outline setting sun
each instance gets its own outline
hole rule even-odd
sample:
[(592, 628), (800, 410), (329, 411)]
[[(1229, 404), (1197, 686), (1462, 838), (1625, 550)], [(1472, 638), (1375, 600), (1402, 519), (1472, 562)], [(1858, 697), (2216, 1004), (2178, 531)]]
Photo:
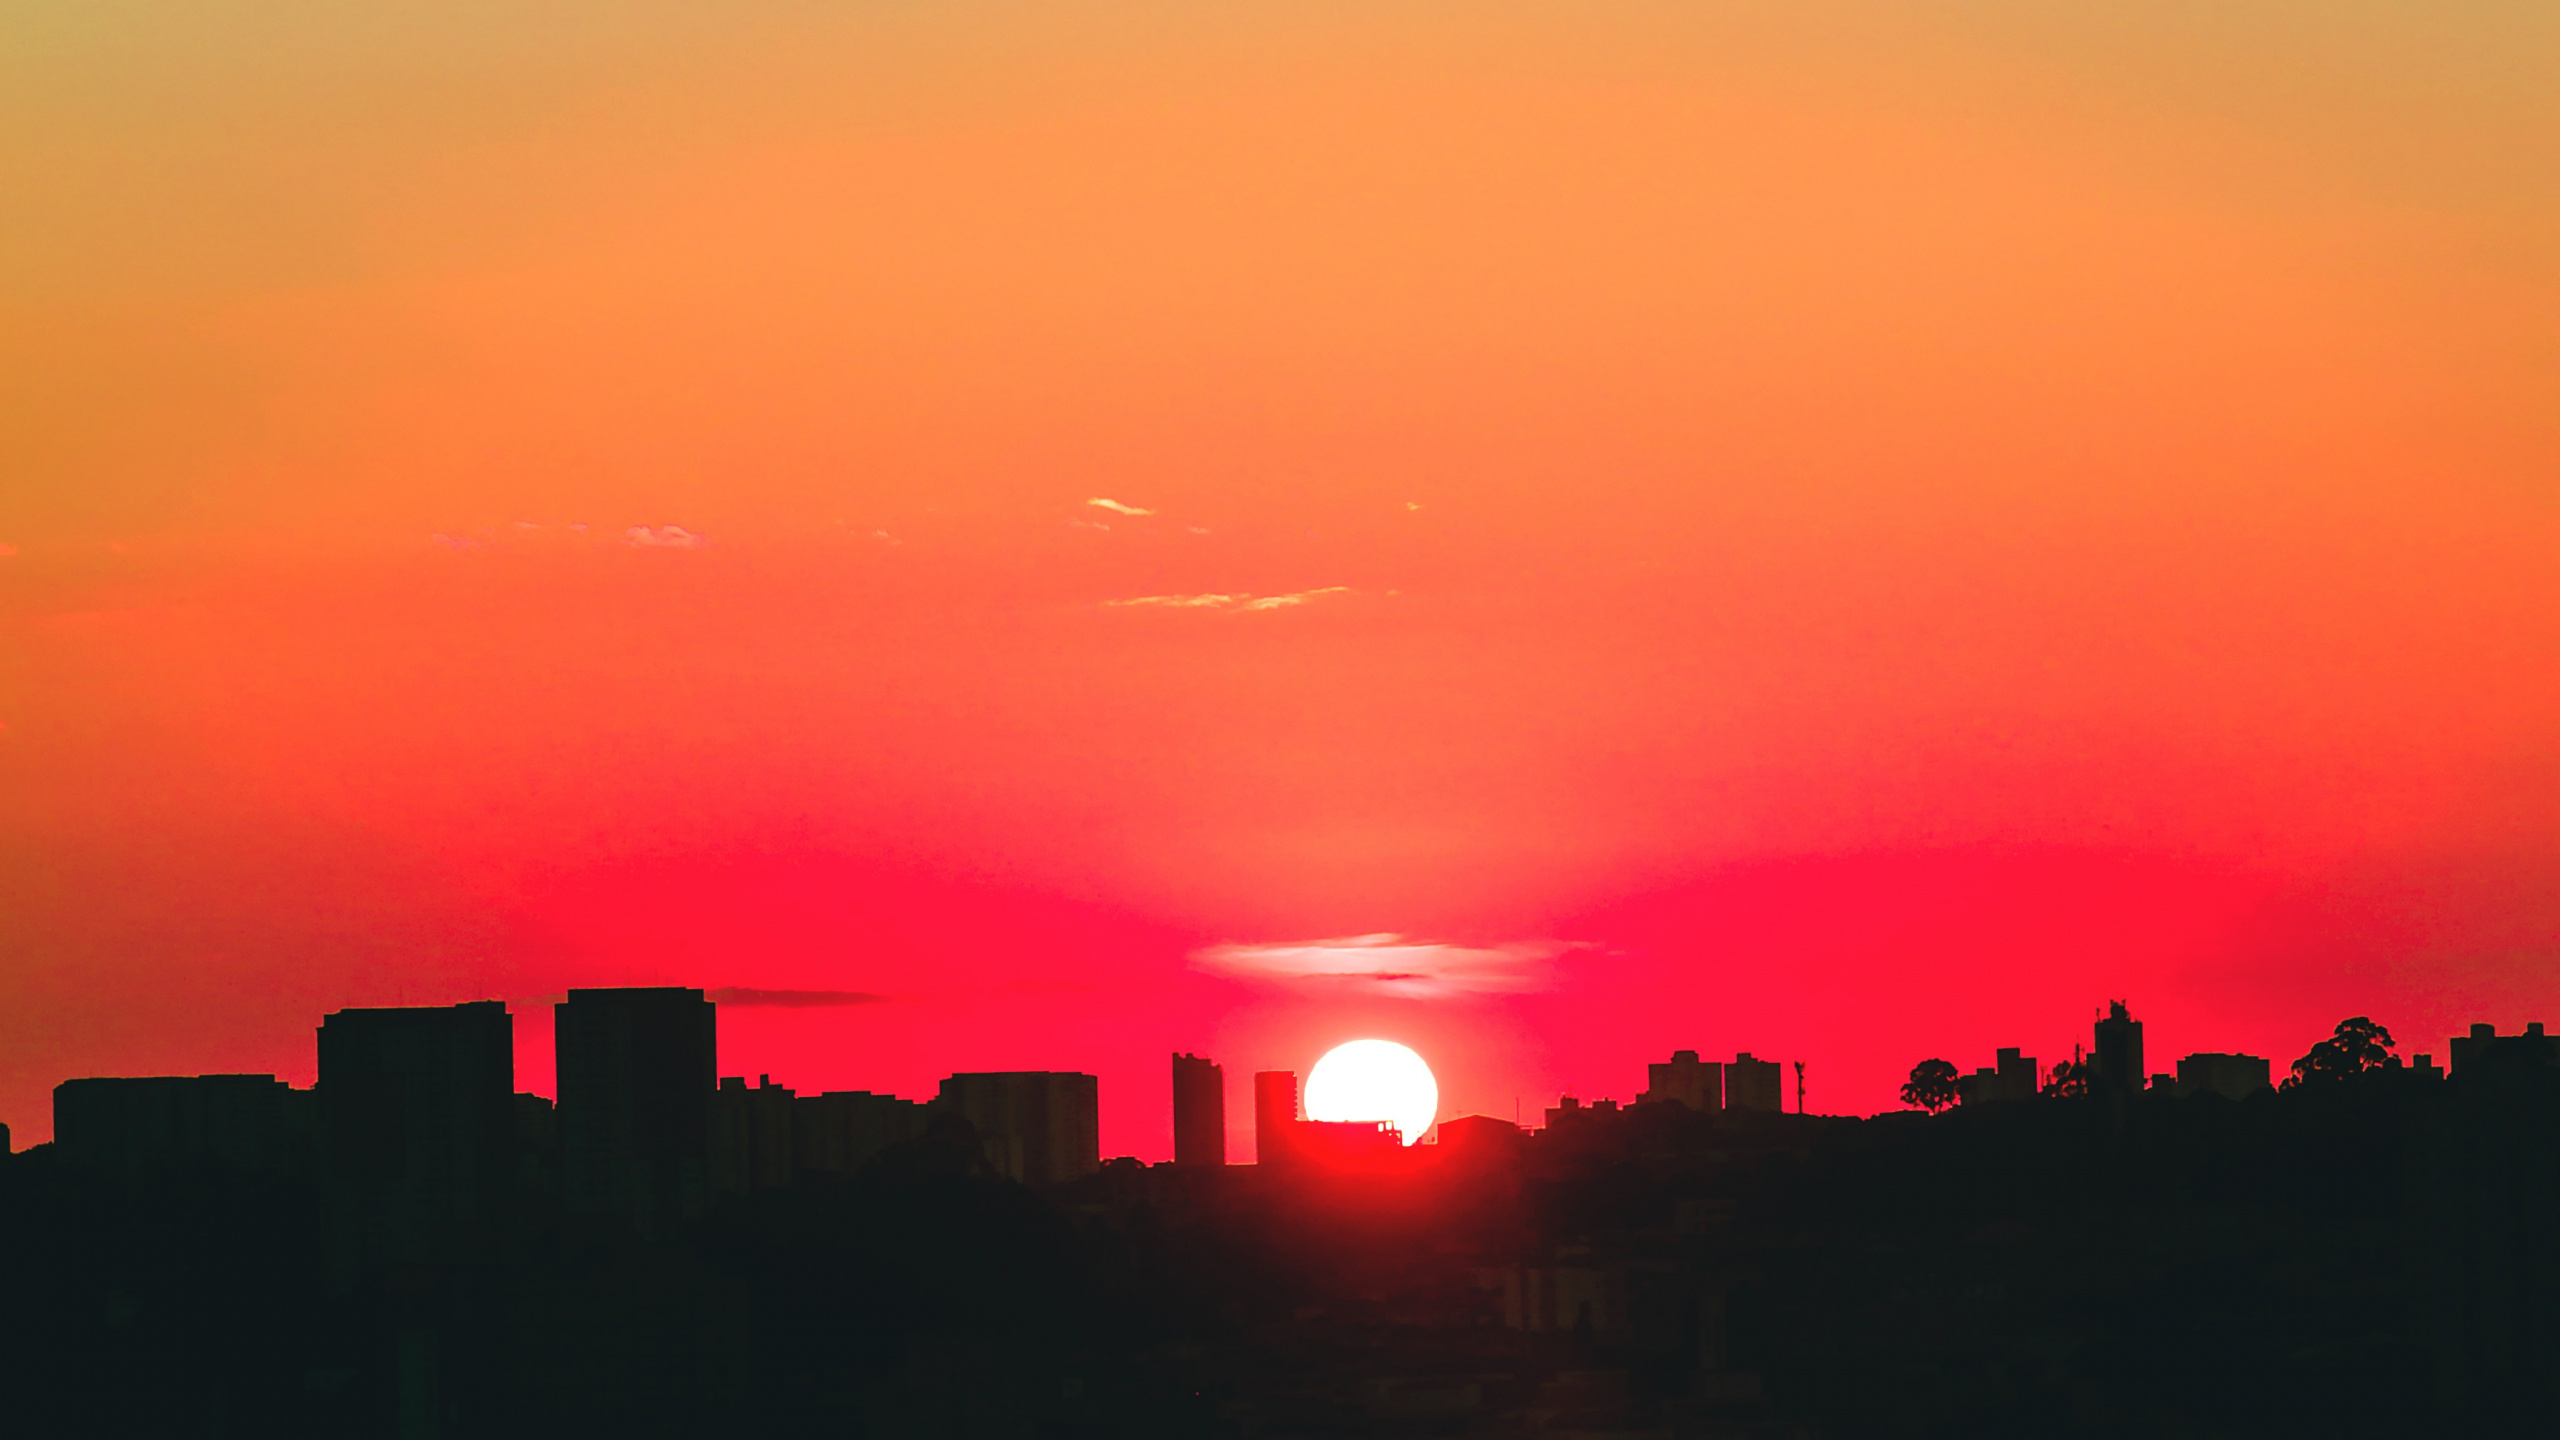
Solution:
[(1381, 1121), (1394, 1123), (1405, 1145), (1416, 1144), (1435, 1122), (1439, 1087), (1429, 1067), (1413, 1049), (1393, 1041), (1366, 1039), (1340, 1044), (1317, 1061), (1305, 1084), (1304, 1103), (1308, 1119), (1320, 1121)]

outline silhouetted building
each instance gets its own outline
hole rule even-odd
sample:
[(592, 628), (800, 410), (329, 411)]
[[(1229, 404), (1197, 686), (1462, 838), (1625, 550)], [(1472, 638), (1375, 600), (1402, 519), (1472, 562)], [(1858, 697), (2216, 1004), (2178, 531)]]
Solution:
[(1171, 1059), (1175, 1164), (1187, 1167), (1217, 1167), (1226, 1164), (1226, 1146), (1223, 1069), (1205, 1057), (1176, 1052)]
[(698, 989), (653, 987), (575, 990), (554, 1007), (563, 1206), (583, 1218), (623, 1228), (654, 1230), (700, 1213), (707, 1203), (711, 1116), (716, 1072), (716, 1008)]
[(1540, 1150), (1552, 1156), (1584, 1156), (1621, 1151), (1628, 1138), (1629, 1126), (1624, 1123), (1633, 1114), (1611, 1098), (1586, 1103), (1573, 1096), (1561, 1096), (1556, 1106), (1545, 1109), (1539, 1137)]
[(440, 1264), (479, 1255), (491, 1244), (493, 1224), (518, 1175), (512, 1018), (501, 1001), (481, 1001), (446, 1007), (347, 1009), (326, 1016), (318, 1031), (318, 1086), (328, 1187), (341, 1269)]
[(318, 1110), (315, 1092), (295, 1090), (270, 1075), (206, 1075), (190, 1077), (83, 1078), (64, 1081), (54, 1091), (55, 1142), (60, 1153), (82, 1164), (131, 1171), (207, 1162), (246, 1172), (282, 1172), (308, 1166), (318, 1145)]
[(889, 1147), (924, 1135), (929, 1117), (926, 1105), (887, 1094), (853, 1091), (796, 1097), (792, 1102), (791, 1135), (796, 1168), (803, 1173), (850, 1174)]
[(979, 1136), (989, 1164), (1003, 1176), (1037, 1188), (1056, 1185), (1097, 1173), (1100, 1167), (1098, 1132), (1098, 1080), (1092, 1075), (1069, 1072), (988, 1072), (955, 1074), (942, 1082), (936, 1103), (968, 1120)]
[(2143, 1058), (2142, 1023), (2131, 1018), (2123, 1001), (2110, 1002), (2108, 1016), (2096, 1022), (2092, 1062), (2092, 1091), (2135, 1093), (2143, 1087), (2146, 1075)]
[(1263, 1166), (1284, 1166), (1288, 1163), (1290, 1138), (1300, 1118), (1300, 1099), (1297, 1074), (1286, 1071), (1268, 1071), (1255, 1074), (1255, 1115), (1257, 1163)]
[(2038, 1069), (2036, 1059), (2022, 1055), (2019, 1047), (2004, 1047), (1995, 1051), (1995, 1067), (1977, 1069), (1972, 1075), (1959, 1077), (1957, 1083), (1959, 1103), (1969, 1105), (2033, 1099), (2038, 1093)]
[(1724, 1066), (1719, 1062), (1701, 1062), (1695, 1050), (1675, 1051), (1669, 1062), (1648, 1064), (1648, 1087), (1638, 1098), (1638, 1104), (1678, 1103), (1698, 1112), (1715, 1114), (1724, 1106)]
[(2182, 1095), (2213, 1093), (2236, 1101), (2272, 1088), (2270, 1061), (2265, 1058), (2239, 1054), (2200, 1052), (2183, 1058), (2177, 1063), (2174, 1093)]
[(528, 1190), (549, 1194), (556, 1193), (559, 1149), (556, 1107), (551, 1099), (537, 1094), (518, 1092), (513, 1096), (519, 1180)]
[(1748, 1052), (1741, 1052), (1725, 1066), (1725, 1103), (1728, 1110), (1779, 1113), (1783, 1110), (1783, 1086), (1780, 1064), (1756, 1059)]
[(2546, 1035), (2543, 1022), (2530, 1022), (2519, 1035), (2499, 1036), (2491, 1023), (2474, 1023), (2467, 1036), (2452, 1038), (2449, 1043), (2452, 1074), (2458, 1075), (2494, 1058), (2503, 1063), (2519, 1060), (2529, 1064), (2560, 1063), (2560, 1037)]
[(763, 1076), (751, 1090), (742, 1077), (722, 1077), (718, 1082), (711, 1117), (711, 1179), (715, 1193), (735, 1195), (786, 1187), (793, 1181), (796, 1165), (793, 1130), (795, 1093)]
[(1519, 1126), (1512, 1122), (1480, 1115), (1467, 1115), (1440, 1122), (1437, 1128), (1437, 1149), (1447, 1158), (1499, 1157), (1507, 1158), (1515, 1154), (1524, 1137)]
[(1603, 1124), (1615, 1121), (1622, 1109), (1614, 1099), (1602, 1099), (1586, 1104), (1574, 1096), (1560, 1096), (1558, 1105), (1544, 1110), (1544, 1129), (1550, 1132), (1569, 1132), (1580, 1126), (1598, 1123)]

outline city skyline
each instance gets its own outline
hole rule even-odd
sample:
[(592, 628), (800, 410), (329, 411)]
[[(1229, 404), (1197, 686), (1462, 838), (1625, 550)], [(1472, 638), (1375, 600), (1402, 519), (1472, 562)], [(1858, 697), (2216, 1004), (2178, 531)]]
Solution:
[[(2167, 1070), (2145, 1065), (2144, 1023), (2120, 1000), (2094, 1010), (2089, 1044), (2072, 1044), (2070, 1058), (2041, 1066), (2014, 1046), (1999, 1048), (1992, 1064), (1967, 1073), (1960, 1065), (1948, 1069), (1940, 1098), (1918, 1095), (1925, 1067), (1948, 1065), (1942, 1056), (1926, 1056), (1913, 1065), (1896, 1107), (1874, 1114), (1937, 1110), (1945, 1106), (2012, 1102), (2056, 1094), (2164, 1091), (2182, 1096), (2211, 1091), (2232, 1099), (2296, 1084), (2333, 1037), (2323, 1034), (2278, 1087), (2274, 1059), (2235, 1051), (2187, 1051)], [(1274, 1163), (1268, 1137), (1277, 1133), (1283, 1142), (1277, 1159), (1288, 1160), (1288, 1134), (1348, 1131), (1359, 1128), (1334, 1122), (1310, 1123), (1300, 1097), (1304, 1075), (1295, 1069), (1252, 1071), (1244, 1106), (1229, 1108), (1222, 1065), (1212, 1057), (1171, 1050), (1170, 1078), (1161, 1109), (1168, 1140), (1165, 1155), (1128, 1155), (1142, 1163), (1191, 1167)], [(718, 1002), (707, 998), (723, 991), (664, 986), (575, 991), (550, 1004), (556, 1026), (566, 1027), (579, 1015), (578, 1034), (593, 1035), (601, 1015), (672, 1003), (687, 1013), (699, 1007), (699, 1023), (675, 1017), (649, 1022), (672, 1037), (667, 1025), (700, 1030), (695, 1039), (652, 1040), (665, 1058), (648, 1062), (659, 1078), (618, 1081), (666, 1092), (669, 1085), (694, 1093), (703, 1118), (722, 1113), (720, 1105), (750, 1106), (751, 1096), (780, 1097), (786, 1104), (800, 1093), (789, 1075), (779, 1087), (770, 1072), (761, 1072), (752, 1088), (739, 1076), (720, 1076), (729, 1067), (716, 1056)], [(1676, 1104), (1711, 1116), (1726, 1111), (1789, 1112), (1784, 1073), (1788, 1065), (1741, 1051), (1730, 1061), (1702, 1061), (1695, 1049), (1682, 1049), (1663, 1062), (1644, 1062), (1643, 1083), (1621, 1103), (1614, 1092), (1559, 1092), (1556, 1109), (1539, 1104), (1551, 1127), (1560, 1113), (1572, 1116), (1594, 1109), (1612, 1114), (1642, 1105)], [(249, 1129), (226, 1142), (272, 1163), (288, 1149), (273, 1131), (271, 1092), (284, 1097), (317, 1095), (318, 1085), (296, 1089), (269, 1073), (210, 1072), (193, 1076), (152, 1073), (117, 1077), (70, 1077), (57, 1086), (41, 1137), (0, 1127), (0, 1151), (53, 1140), (53, 1122), (69, 1091), (90, 1098), (104, 1093), (99, 1087), (165, 1085), (201, 1080), (256, 1118)], [(919, 1116), (936, 1107), (949, 1107), (990, 1136), (1005, 1133), (1014, 1107), (1027, 1102), (991, 1091), (979, 1099), (970, 1084), (1055, 1074), (1081, 1086), (1081, 1106), (1092, 1114), (1068, 1149), (1088, 1153), (1088, 1165), (1108, 1158), (1097, 1121), (1109, 1108), (1099, 1104), (1096, 1078), (1088, 1073), (1015, 1071), (979, 1072), (954, 1071), (937, 1082), (930, 1100), (905, 1099), (885, 1090), (827, 1090), (813, 1098), (903, 1107)], [(690, 1182), (700, 1191), (687, 1213), (697, 1211), (715, 1194), (782, 1184), (810, 1164), (806, 1142), (784, 1141), (778, 1157), (750, 1158), (763, 1143), (738, 1129), (727, 1142), (705, 1138), (707, 1132), (677, 1143), (675, 1153), (702, 1149), (710, 1170)], [(331, 1020), (378, 1034), (464, 1021), (481, 1014), (497, 1016), (495, 1040), (472, 1039), (469, 1064), (487, 1065), (499, 1051), (512, 1056), (512, 1016), (502, 1002), (472, 1001), (446, 1005), (358, 1008), (330, 1014), (317, 1029), (316, 1066), (325, 1072)], [(2474, 1022), (2435, 1051), (2396, 1052), (2387, 1026), (2375, 1027), (2383, 1049), (2369, 1063), (2441, 1077), (2503, 1037), (2543, 1044), (2544, 1023), (2527, 1020), (2511, 1038), (2499, 1035), (2494, 1022)], [(873, 1139), (858, 1146), (858, 1154), (827, 1161), (820, 1168), (848, 1173), (880, 1147), (912, 1133), (905, 1122), (846, 1117), (825, 1119), (828, 1128), (850, 1124)], [(1454, 1109), (1443, 1103), (1428, 1128), (1404, 1143), (1437, 1143), (1440, 1121), (1496, 1122), (1535, 1134), (1515, 1104), (1512, 1118)], [(1016, 1140), (1013, 1157), (991, 1160), (998, 1174), (1040, 1185), (1060, 1182), (1038, 1179), (1060, 1163), (1039, 1149), (1026, 1161)], [(512, 1058), (504, 1062), (512, 1079), (497, 1092), (556, 1106), (560, 1086), (520, 1088), (529, 1077), (512, 1072)], [(564, 1151), (572, 1196), (579, 1186), (580, 1128), (573, 1124)], [(718, 1121), (697, 1117), (690, 1125), (762, 1127), (751, 1106)], [(1803, 1062), (1795, 1062), (1793, 1113), (1806, 1114)], [(84, 1112), (112, 1118), (120, 1101), (80, 1098)], [(641, 1065), (627, 1038), (614, 1043), (615, 1065)], [(2338, 1033), (2374, 1023), (2360, 1015), (2337, 1026)], [(1826, 1118), (1859, 1118), (1861, 1112), (1824, 1111)], [(138, 1133), (148, 1135), (168, 1121), (153, 1121)], [(736, 1178), (723, 1182), (710, 1174), (724, 1169)], [(665, 1207), (676, 1202), (661, 1199), (641, 1203)], [(594, 1060), (586, 1060), (582, 1073), (594, 1074)], [(1332, 1049), (1358, 1049), (1360, 1044), (1347, 1042)], [(1059, 1177), (1090, 1173), (1068, 1168)], [(593, 1053), (599, 1041), (587, 1039), (586, 1050)], [(744, 1178), (770, 1170), (770, 1179)], [(780, 1134), (792, 1131), (786, 1117)], [(310, 1144), (322, 1144), (316, 1129)], [(740, 1147), (730, 1156), (722, 1146)], [(1197, 1154), (1186, 1159), (1185, 1144)], [(152, 1104), (182, 1103), (165, 1098)], [(1245, 1126), (1238, 1146), (1237, 1125)]]

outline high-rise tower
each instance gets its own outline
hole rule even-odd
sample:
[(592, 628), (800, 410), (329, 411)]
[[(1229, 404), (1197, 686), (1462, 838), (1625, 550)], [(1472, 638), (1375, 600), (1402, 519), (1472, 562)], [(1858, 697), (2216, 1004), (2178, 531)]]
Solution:
[(1171, 1059), (1175, 1164), (1184, 1167), (1217, 1167), (1226, 1164), (1226, 1147), (1223, 1069), (1208, 1058), (1178, 1052)]
[(1286, 1166), (1293, 1157), (1291, 1153), (1300, 1114), (1298, 1075), (1288, 1071), (1268, 1071), (1255, 1074), (1255, 1116), (1257, 1163), (1263, 1166)]
[(554, 1008), (563, 1202), (574, 1214), (621, 1228), (655, 1230), (704, 1210), (709, 1194), (710, 1122), (716, 1079), (716, 1008), (699, 989), (654, 987), (574, 990)]

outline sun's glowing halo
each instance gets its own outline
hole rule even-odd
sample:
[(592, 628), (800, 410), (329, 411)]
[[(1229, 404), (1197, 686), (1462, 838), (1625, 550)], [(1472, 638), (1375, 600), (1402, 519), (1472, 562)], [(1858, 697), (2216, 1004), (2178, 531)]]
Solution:
[(1438, 1100), (1437, 1084), (1428, 1066), (1415, 1051), (1391, 1040), (1365, 1039), (1343, 1043), (1325, 1054), (1309, 1073), (1303, 1093), (1307, 1118), (1320, 1121), (1390, 1122), (1395, 1125), (1405, 1146), (1417, 1143), (1435, 1122)]

